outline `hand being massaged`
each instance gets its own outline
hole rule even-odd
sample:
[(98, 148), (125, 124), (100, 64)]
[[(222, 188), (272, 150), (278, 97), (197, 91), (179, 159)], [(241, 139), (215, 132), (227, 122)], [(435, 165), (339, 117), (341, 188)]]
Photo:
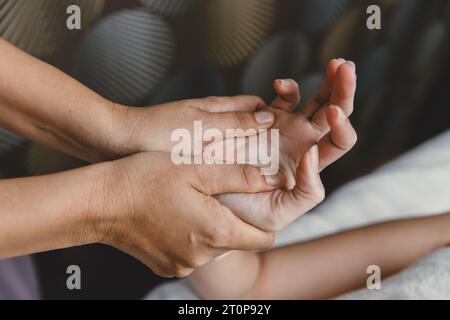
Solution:
[[(292, 80), (275, 81), (274, 88), (279, 95), (270, 106), (262, 110), (269, 110), (275, 114), (276, 120), (273, 128), (279, 128), (280, 169), (279, 173), (269, 180), (275, 185), (283, 187), (272, 191), (251, 194), (247, 193), (233, 194), (225, 194), (217, 196), (220, 202), (229, 208), (244, 221), (266, 231), (279, 231), (285, 227), (291, 222), (314, 207), (323, 200), (325, 193), (319, 174), (322, 170), (342, 156), (353, 147), (356, 142), (357, 136), (348, 118), (353, 110), (353, 102), (356, 86), (355, 65), (351, 62), (346, 62), (342, 60), (331, 60), (327, 69), (327, 77), (317, 96), (303, 106), (298, 114), (292, 113), (292, 109), (299, 103), (300, 99), (298, 84)], [(206, 147), (215, 148), (215, 144), (227, 144), (222, 141)]]
[[(298, 84), (293, 80), (276, 80), (273, 85), (278, 97), (268, 106), (258, 97), (249, 96), (225, 97), (212, 97), (204, 99), (185, 100), (180, 103), (170, 103), (146, 109), (126, 109), (136, 121), (134, 132), (129, 137), (117, 153), (121, 154), (139, 151), (160, 151), (170, 153), (175, 144), (170, 138), (172, 132), (178, 128), (183, 128), (192, 132), (194, 121), (202, 120), (206, 128), (217, 128), (225, 134), (226, 129), (241, 128), (267, 128), (268, 123), (275, 129), (280, 129), (280, 173), (267, 180), (274, 190), (257, 193), (234, 193), (215, 195), (218, 200), (244, 221), (265, 231), (279, 231), (297, 218), (310, 210), (323, 200), (325, 192), (319, 174), (325, 168), (337, 160), (350, 150), (356, 142), (356, 134), (348, 118), (353, 110), (353, 103), (356, 86), (355, 64), (341, 59), (334, 59), (329, 62), (326, 72), (326, 79), (316, 96), (302, 106), (298, 114), (291, 111), (300, 103), (300, 92)], [(209, 144), (202, 140), (204, 153), (226, 141), (216, 141)], [(254, 121), (253, 112), (268, 120), (265, 124), (259, 125)], [(154, 122), (159, 119), (169, 117), (168, 125), (162, 127)], [(117, 106), (119, 115), (126, 111), (123, 106)], [(275, 115), (275, 123), (271, 123), (270, 114)], [(152, 138), (144, 140), (144, 134)]]
[[(356, 133), (347, 117), (353, 112), (353, 103), (356, 86), (355, 64), (343, 59), (334, 59), (329, 62), (326, 72), (326, 79), (316, 96), (306, 103), (298, 113), (291, 112), (300, 101), (300, 92), (298, 84), (293, 80), (276, 80), (273, 85), (278, 97), (268, 106), (258, 97), (248, 96), (226, 97), (212, 97), (204, 99), (185, 100), (180, 103), (170, 103), (146, 109), (117, 106), (118, 114), (129, 113), (128, 117), (135, 119), (134, 131), (122, 145), (127, 147), (117, 148), (116, 154), (125, 154), (141, 151), (157, 151), (170, 152), (175, 144), (170, 138), (173, 131), (178, 128), (184, 128), (192, 132), (194, 121), (203, 120), (205, 128), (217, 128), (225, 134), (225, 129), (242, 128), (267, 128), (268, 124), (280, 130), (280, 173), (267, 180), (273, 187), (273, 191), (257, 193), (238, 193), (215, 195), (218, 200), (244, 221), (263, 230), (270, 231), (279, 231), (297, 218), (310, 210), (324, 199), (324, 190), (319, 174), (326, 167), (337, 160), (350, 150), (356, 142)], [(253, 112), (268, 120), (259, 125), (254, 120)], [(203, 141), (205, 153), (217, 143), (225, 143), (221, 140), (208, 144)], [(156, 119), (166, 119), (164, 128), (155, 123)], [(270, 119), (271, 114), (275, 115), (275, 123)], [(144, 136), (153, 138), (145, 139)]]

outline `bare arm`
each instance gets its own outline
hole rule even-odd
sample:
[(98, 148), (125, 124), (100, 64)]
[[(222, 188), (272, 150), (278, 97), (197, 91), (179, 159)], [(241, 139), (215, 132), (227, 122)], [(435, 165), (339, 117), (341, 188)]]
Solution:
[(82, 168), (52, 175), (6, 180), (0, 180), (0, 259), (38, 252), (98, 242), (113, 246), (139, 259), (153, 271), (162, 276), (186, 276), (194, 269), (202, 266), (217, 256), (229, 250), (259, 250), (268, 248), (273, 244), (274, 234), (264, 232), (244, 223), (225, 207), (221, 206), (212, 196), (217, 193), (230, 192), (263, 192), (271, 189), (260, 174), (259, 169), (248, 166), (231, 165), (179, 166), (172, 163), (169, 153), (140, 153), (119, 160), (92, 165)]
[(106, 171), (111, 165), (106, 163), (57, 174), (37, 177), (6, 180), (0, 180), (0, 259), (49, 250), (90, 243), (100, 240), (100, 234), (95, 233), (97, 222), (94, 217), (99, 217), (98, 212), (100, 211), (103, 192), (101, 188)]
[(450, 214), (431, 217), (396, 221), (369, 226), (306, 242), (292, 245), (261, 253), (234, 252), (221, 260), (215, 261), (191, 275), (192, 286), (205, 298), (221, 299), (328, 299), (364, 286), (368, 276), (366, 270), (369, 265), (377, 265), (381, 268), (382, 276), (386, 277), (399, 271), (423, 256), (450, 243)]
[(0, 38), (0, 125), (31, 140), (65, 152), (88, 161), (95, 162), (103, 160), (109, 156), (102, 153), (113, 132), (113, 105), (108, 101), (57, 69), (21, 51)]
[(252, 96), (227, 97), (178, 101), (153, 108), (138, 108), (119, 105), (107, 100), (64, 73), (16, 48), (0, 38), (0, 126), (36, 142), (91, 162), (99, 162), (104, 160), (118, 158), (139, 152), (150, 151), (170, 152), (174, 144), (170, 139), (172, 131), (179, 128), (191, 128), (195, 120), (201, 120), (209, 127), (220, 128), (224, 130), (232, 128), (270, 128), (274, 121), (274, 115), (266, 112), (257, 112), (258, 108), (264, 104), (260, 98)]

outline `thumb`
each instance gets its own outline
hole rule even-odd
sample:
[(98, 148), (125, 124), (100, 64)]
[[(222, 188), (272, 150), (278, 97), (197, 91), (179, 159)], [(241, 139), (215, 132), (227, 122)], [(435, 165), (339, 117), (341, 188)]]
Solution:
[(265, 105), (261, 98), (254, 96), (237, 96), (233, 97), (210, 98), (208, 101), (208, 106), (204, 106), (203, 110), (209, 112), (208, 118), (206, 126), (210, 128), (215, 128), (221, 130), (224, 135), (227, 129), (243, 129), (244, 132), (237, 132), (236, 136), (244, 136), (255, 135), (256, 133), (249, 132), (245, 133), (248, 129), (262, 129), (269, 128), (275, 123), (275, 116)]
[[(268, 129), (275, 123), (275, 114), (267, 110), (258, 110), (254, 112), (243, 112), (237, 111), (218, 113), (210, 113), (206, 121), (205, 126), (208, 129), (219, 129), (225, 137), (229, 138), (234, 137), (251, 136), (257, 134), (257, 129)], [(233, 132), (230, 134), (230, 129)]]

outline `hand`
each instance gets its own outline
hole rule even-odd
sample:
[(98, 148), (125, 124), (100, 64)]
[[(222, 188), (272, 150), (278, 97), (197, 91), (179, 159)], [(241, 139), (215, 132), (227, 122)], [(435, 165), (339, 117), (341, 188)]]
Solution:
[(94, 208), (92, 212), (101, 212), (97, 218), (97, 228), (103, 236), (102, 242), (116, 247), (139, 259), (158, 275), (165, 276), (186, 276), (196, 268), (200, 267), (229, 250), (259, 250), (269, 248), (274, 240), (274, 235), (259, 230), (243, 222), (212, 196), (217, 194), (235, 192), (258, 192), (271, 190), (257, 168), (243, 165), (191, 165), (177, 166), (172, 163), (168, 153), (140, 153), (111, 163), (111, 170), (105, 175), (104, 190), (104, 201), (99, 208)]
[[(277, 231), (281, 229), (298, 217), (311, 209), (324, 199), (324, 191), (319, 174), (324, 168), (338, 159), (351, 149), (356, 142), (356, 134), (347, 117), (353, 111), (353, 101), (356, 85), (355, 69), (353, 64), (340, 60), (332, 60), (327, 69), (327, 79), (316, 97), (306, 103), (299, 114), (294, 114), (290, 112), (298, 103), (300, 99), (298, 85), (292, 80), (276, 81), (274, 86), (279, 95), (271, 105), (269, 109), (276, 114), (276, 121), (273, 128), (280, 128), (280, 173), (275, 178), (274, 185), (285, 185), (287, 190), (278, 189), (273, 191), (257, 194), (229, 194), (218, 196), (219, 200), (245, 221), (264, 230)], [(209, 148), (217, 148), (217, 144), (224, 144), (224, 142), (218, 142), (207, 147), (206, 154)], [(284, 181), (279, 180), (284, 177)]]
[[(115, 104), (113, 108), (114, 130), (108, 142), (104, 147), (104, 153), (109, 154), (116, 158), (125, 156), (139, 152), (153, 151), (170, 153), (175, 143), (171, 141), (172, 132), (177, 129), (188, 129), (193, 137), (194, 121), (201, 121), (204, 129), (213, 128), (220, 129), (224, 137), (227, 129), (250, 129), (269, 128), (273, 125), (275, 118), (271, 110), (259, 110), (266, 105), (259, 97), (251, 96), (236, 96), (234, 97), (213, 97), (178, 101), (154, 106), (150, 108), (141, 108), (129, 107)], [(203, 140), (203, 147), (207, 145)]]

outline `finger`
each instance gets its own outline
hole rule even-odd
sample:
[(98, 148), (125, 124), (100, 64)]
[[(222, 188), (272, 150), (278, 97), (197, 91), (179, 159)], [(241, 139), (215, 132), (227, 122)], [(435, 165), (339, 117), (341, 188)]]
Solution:
[(238, 95), (240, 96), (228, 97), (209, 97), (205, 99), (197, 99), (191, 102), (190, 104), (204, 111), (216, 113), (231, 112), (239, 111), (244, 112), (250, 112), (255, 111), (262, 108), (262, 107), (266, 106), (264, 102), (260, 97), (248, 95)]
[(215, 195), (225, 193), (255, 193), (273, 190), (283, 185), (283, 180), (280, 174), (269, 176), (263, 176), (260, 168), (248, 165), (240, 165), (216, 164), (214, 165), (200, 165), (193, 167), (196, 168), (190, 182), (194, 188), (207, 195)]
[[(273, 244), (275, 239), (275, 234), (271, 232), (266, 232), (259, 229), (244, 222), (240, 219), (229, 209), (225, 206), (219, 204), (221, 208), (220, 217), (219, 219), (217, 215), (215, 220), (218, 226), (216, 233), (218, 236), (218, 241), (216, 241), (216, 249), (227, 250), (262, 250), (270, 248)], [(213, 199), (218, 203), (218, 200)]]
[(322, 170), (346, 154), (356, 143), (357, 139), (357, 135), (349, 120), (342, 109), (333, 105), (328, 108), (327, 116), (331, 131), (320, 140), (318, 144), (320, 157), (319, 160), (319, 170)]
[[(353, 111), (353, 104), (356, 87), (356, 80), (355, 67), (352, 62), (346, 62), (339, 67), (336, 73), (334, 84), (330, 100), (330, 104), (337, 105), (341, 107), (346, 115), (349, 116)], [(327, 106), (324, 106), (315, 113), (312, 118), (312, 122), (320, 131), (324, 133), (329, 130), (329, 127), (327, 119)]]
[(284, 197), (282, 200), (282, 206), (285, 208), (286, 212), (291, 214), (289, 222), (292, 221), (310, 210), (323, 201), (325, 194), (324, 187), (320, 178), (319, 171), (319, 151), (317, 145), (314, 145), (308, 152), (304, 154), (297, 169), (296, 178), (296, 185), (292, 191), (284, 193)]
[(273, 85), (274, 89), (278, 96), (274, 100), (271, 105), (272, 107), (282, 109), (287, 111), (291, 111), (297, 106), (300, 101), (300, 92), (298, 83), (294, 80), (290, 79), (286, 79), (282, 80), (278, 79), (280, 80), (275, 80)]
[(273, 246), (275, 239), (275, 235), (273, 232), (269, 232), (263, 231), (240, 220), (239, 218), (235, 217), (236, 223), (232, 227), (231, 237), (229, 243), (222, 249), (231, 250), (265, 250), (269, 249)]
[(355, 94), (356, 90), (356, 68), (355, 64), (351, 61), (347, 61), (346, 63), (340, 66), (337, 72), (335, 79), (335, 83), (330, 100), (330, 104), (333, 104), (342, 108), (347, 117), (351, 115), (353, 111), (354, 99)]
[(262, 111), (250, 112), (239, 112), (239, 111), (219, 113), (209, 113), (204, 124), (205, 130), (210, 129), (219, 129), (225, 137), (229, 138), (230, 135), (238, 137), (239, 136), (247, 136), (256, 135), (258, 129), (266, 129), (271, 127), (275, 121), (275, 114), (267, 110)]
[[(204, 147), (202, 156), (206, 164), (247, 164), (261, 169), (261, 173), (266, 176), (266, 179), (275, 174), (279, 171), (279, 155), (277, 156), (279, 149), (279, 143), (272, 139), (277, 139), (271, 135), (266, 137), (264, 134), (258, 136), (233, 138), (213, 142)], [(268, 150), (270, 148), (270, 156), (265, 152), (261, 152), (261, 144), (266, 142)]]
[(311, 116), (330, 99), (334, 81), (335, 76), (338, 69), (345, 61), (344, 59), (332, 59), (328, 64), (326, 72), (326, 79), (319, 90), (316, 96), (306, 103), (304, 107), (299, 111), (307, 117)]

